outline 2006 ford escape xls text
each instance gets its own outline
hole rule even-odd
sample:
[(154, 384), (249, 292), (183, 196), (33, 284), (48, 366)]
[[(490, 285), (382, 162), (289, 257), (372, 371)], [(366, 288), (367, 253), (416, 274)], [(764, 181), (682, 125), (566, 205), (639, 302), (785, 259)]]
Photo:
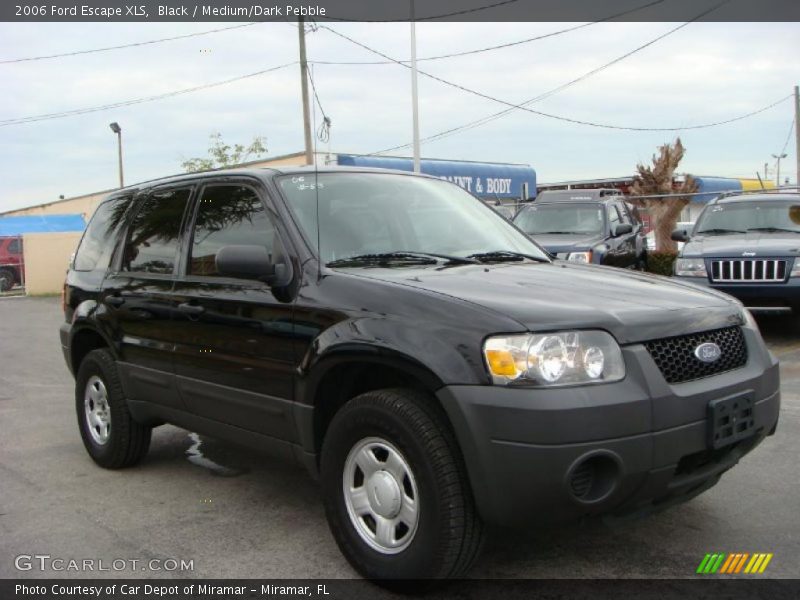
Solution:
[(533, 522), (551, 523), (589, 515), (643, 511), (691, 498), (709, 487), (776, 428), (779, 410), (779, 365), (766, 348), (748, 312), (731, 296), (658, 277), (554, 260), (514, 226), (456, 185), (429, 177), (394, 172), (333, 169), (221, 171), (181, 176), (117, 191), (98, 207), (83, 237), (67, 276), (61, 338), (65, 357), (76, 378), (76, 407), (81, 436), (90, 456), (106, 469), (133, 465), (147, 453), (152, 427), (166, 422), (300, 461), (320, 480), (330, 529), (343, 553), (358, 571), (369, 578), (439, 578), (465, 574), (480, 550), (484, 523), (519, 526)]

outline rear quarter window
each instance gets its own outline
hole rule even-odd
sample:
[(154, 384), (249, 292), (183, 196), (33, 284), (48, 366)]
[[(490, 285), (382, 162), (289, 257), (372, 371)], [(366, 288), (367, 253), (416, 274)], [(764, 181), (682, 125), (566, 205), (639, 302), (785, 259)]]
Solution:
[(104, 201), (98, 206), (85, 231), (75, 255), (73, 269), (77, 271), (91, 271), (100, 266), (105, 268), (108, 264), (98, 265), (100, 258), (104, 255), (110, 258), (110, 252), (104, 252), (110, 250), (131, 200), (131, 196), (121, 196)]

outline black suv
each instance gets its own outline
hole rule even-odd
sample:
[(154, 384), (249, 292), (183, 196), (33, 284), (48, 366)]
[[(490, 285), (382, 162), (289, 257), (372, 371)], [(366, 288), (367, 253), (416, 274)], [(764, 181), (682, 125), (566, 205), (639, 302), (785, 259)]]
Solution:
[(692, 231), (676, 230), (672, 235), (673, 240), (686, 242), (674, 266), (676, 277), (717, 289), (739, 298), (744, 304), (756, 310), (793, 310), (800, 315), (800, 193), (781, 192), (732, 195), (718, 198), (708, 204), (699, 217)]
[(600, 264), (617, 267), (644, 270), (646, 266), (646, 242), (644, 228), (635, 209), (627, 205), (623, 197), (615, 190), (565, 190), (541, 192), (534, 202), (528, 204), (519, 211), (513, 220), (515, 224), (553, 255), (572, 262)]
[(96, 463), (109, 469), (130, 466), (146, 455), (152, 428), (166, 422), (298, 461), (320, 479), (328, 521), (340, 549), (359, 572), (370, 578), (452, 577), (466, 572), (479, 553), (485, 522), (518, 527), (535, 522), (553, 523), (589, 515), (645, 511), (690, 498), (708, 488), (775, 429), (779, 411), (779, 370), (746, 309), (727, 295), (638, 273), (553, 260), (517, 228), (458, 186), (435, 178), (388, 171), (326, 168), (233, 170), (184, 175), (117, 191), (98, 207), (79, 246), (65, 284), (65, 321), (60, 331), (64, 354), (76, 380), (75, 405), (83, 444)]

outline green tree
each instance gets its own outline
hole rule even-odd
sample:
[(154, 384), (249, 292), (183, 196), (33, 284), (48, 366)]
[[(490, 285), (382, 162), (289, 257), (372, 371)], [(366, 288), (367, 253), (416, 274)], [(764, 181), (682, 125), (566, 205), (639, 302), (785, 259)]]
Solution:
[(211, 143), (208, 152), (210, 158), (192, 158), (182, 162), (182, 168), (187, 172), (195, 172), (235, 166), (241, 164), (249, 159), (261, 156), (267, 152), (266, 139), (261, 136), (256, 136), (248, 146), (240, 144), (228, 145), (224, 141), (220, 132), (210, 134)]
[[(667, 143), (658, 147), (658, 154), (652, 156), (652, 166), (637, 164), (636, 171), (630, 191), (631, 199), (634, 204), (647, 209), (652, 219), (655, 236), (657, 252), (677, 252), (677, 246), (670, 236), (684, 207), (690, 202), (691, 196), (681, 196), (681, 194), (690, 194), (697, 191), (697, 184), (693, 177), (686, 175), (684, 181), (676, 188), (674, 182), (676, 170), (686, 151), (678, 137), (673, 144)], [(639, 196), (666, 195), (664, 194), (677, 194), (667, 198), (635, 198)]]

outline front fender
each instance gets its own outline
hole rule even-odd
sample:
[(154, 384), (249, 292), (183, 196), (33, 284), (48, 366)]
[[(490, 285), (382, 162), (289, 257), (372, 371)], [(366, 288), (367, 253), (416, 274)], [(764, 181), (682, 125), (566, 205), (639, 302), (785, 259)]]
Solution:
[(482, 339), (464, 340), (461, 333), (444, 328), (439, 324), (422, 321), (411, 323), (384, 317), (369, 316), (352, 318), (337, 323), (319, 334), (310, 344), (300, 364), (300, 376), (307, 381), (306, 398), (313, 397), (313, 388), (330, 368), (343, 362), (359, 360), (378, 363), (403, 369), (416, 376), (433, 390), (450, 383), (462, 383), (481, 384), (487, 381), (481, 351)]

